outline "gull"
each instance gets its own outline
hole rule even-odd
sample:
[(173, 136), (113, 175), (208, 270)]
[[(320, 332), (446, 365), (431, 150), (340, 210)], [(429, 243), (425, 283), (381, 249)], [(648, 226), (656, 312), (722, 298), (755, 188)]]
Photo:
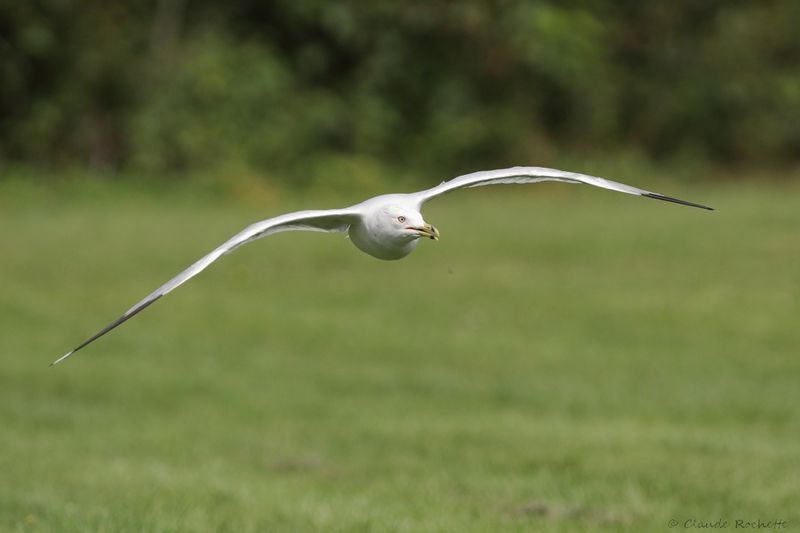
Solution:
[(457, 177), (432, 188), (417, 192), (380, 195), (343, 209), (305, 210), (285, 214), (254, 223), (235, 235), (152, 292), (125, 312), (122, 316), (49, 365), (55, 365), (122, 324), (205, 269), (222, 256), (249, 242), (284, 231), (347, 232), (352, 243), (363, 252), (382, 260), (397, 260), (409, 255), (417, 246), (420, 238), (439, 239), (439, 230), (422, 218), (421, 209), (427, 201), (456, 189), (502, 184), (523, 184), (554, 181), (576, 184), (586, 184), (611, 190), (709, 210), (713, 209), (703, 205), (674, 198), (598, 177), (542, 167), (514, 167), (505, 169), (476, 172)]

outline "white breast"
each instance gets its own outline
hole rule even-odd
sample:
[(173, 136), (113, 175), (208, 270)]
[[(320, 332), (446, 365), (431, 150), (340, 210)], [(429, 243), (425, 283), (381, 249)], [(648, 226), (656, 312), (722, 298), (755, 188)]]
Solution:
[(368, 224), (362, 223), (350, 225), (349, 234), (350, 239), (357, 248), (370, 255), (379, 259), (386, 260), (396, 260), (401, 259), (411, 253), (416, 247), (418, 243), (417, 239), (412, 240), (402, 239), (393, 239), (386, 232), (382, 232), (379, 226), (371, 226)]

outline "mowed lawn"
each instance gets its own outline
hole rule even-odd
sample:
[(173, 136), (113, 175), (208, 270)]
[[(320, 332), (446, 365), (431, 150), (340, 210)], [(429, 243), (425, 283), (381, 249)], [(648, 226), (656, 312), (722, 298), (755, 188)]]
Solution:
[(442, 231), (441, 242), (426, 241), (403, 262), (381, 262), (359, 252), (340, 234), (283, 233), (242, 248), (59, 367), (46, 366), (190, 263), (249, 223), (290, 209), (343, 206), (349, 199), (282, 198), (262, 207), (179, 194), (134, 194), (111, 187), (87, 198), (8, 187), (0, 193), (0, 531), (107, 532), (233, 531), (390, 531), (669, 530), (670, 521), (687, 522), (785, 520), (788, 530), (800, 526), (800, 195), (797, 187), (732, 186), (696, 189), (682, 184), (652, 188), (718, 207), (715, 213), (584, 187), (552, 184), (460, 191), (428, 205), (425, 217)]

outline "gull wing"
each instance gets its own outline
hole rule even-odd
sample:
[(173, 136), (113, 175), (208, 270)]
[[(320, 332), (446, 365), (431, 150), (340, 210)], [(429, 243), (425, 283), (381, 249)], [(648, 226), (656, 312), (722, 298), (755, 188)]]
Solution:
[(280, 232), (302, 230), (324, 232), (346, 232), (350, 225), (359, 221), (361, 216), (359, 211), (353, 208), (338, 210), (320, 210), (289, 213), (252, 224), (200, 259), (158, 288), (125, 312), (122, 316), (82, 343), (52, 363), (52, 366), (62, 361), (74, 353), (115, 328), (134, 316), (159, 299), (201, 272), (222, 256), (245, 244), (257, 239)]
[(514, 168), (485, 171), (468, 174), (446, 181), (435, 187), (414, 194), (421, 205), (433, 198), (456, 189), (501, 184), (517, 184), (536, 183), (546, 181), (558, 181), (575, 184), (582, 183), (629, 194), (637, 195), (713, 211), (711, 207), (666, 196), (602, 178), (588, 175), (541, 167), (512, 167)]

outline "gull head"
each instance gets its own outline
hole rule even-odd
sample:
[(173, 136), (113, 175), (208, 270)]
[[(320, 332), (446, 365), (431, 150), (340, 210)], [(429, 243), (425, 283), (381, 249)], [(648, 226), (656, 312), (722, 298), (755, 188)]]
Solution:
[(404, 208), (400, 206), (390, 205), (382, 209), (380, 215), (380, 222), (385, 238), (402, 242), (415, 241), (420, 238), (428, 238), (432, 240), (438, 240), (439, 236), (439, 231), (432, 225), (424, 221), (421, 213), (417, 210)]
[(416, 248), (419, 238), (428, 238), (432, 240), (438, 240), (439, 232), (435, 227), (424, 220), (418, 209), (396, 204), (389, 203), (378, 206), (370, 211), (363, 219), (362, 223), (352, 225), (349, 232), (352, 242), (361, 250), (377, 258), (389, 260), (399, 259), (407, 255)]

